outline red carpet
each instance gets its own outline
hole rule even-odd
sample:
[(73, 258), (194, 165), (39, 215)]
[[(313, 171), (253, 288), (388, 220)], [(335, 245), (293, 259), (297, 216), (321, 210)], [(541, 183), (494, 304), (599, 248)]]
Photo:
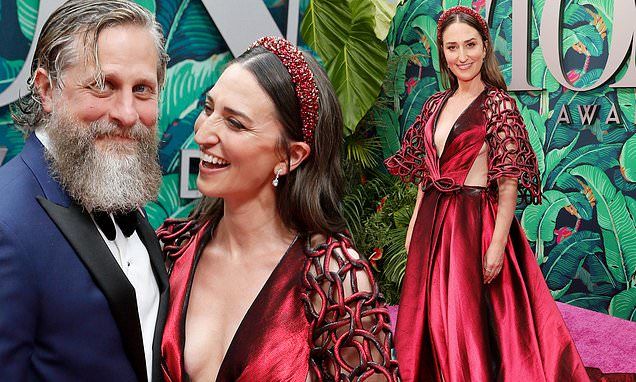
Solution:
[[(572, 336), (583, 361), (593, 381), (612, 382), (636, 382), (636, 366), (636, 322), (632, 322), (613, 317), (608, 315), (561, 303), (557, 303)], [(397, 317), (397, 306), (391, 306), (389, 309), (393, 326)]]

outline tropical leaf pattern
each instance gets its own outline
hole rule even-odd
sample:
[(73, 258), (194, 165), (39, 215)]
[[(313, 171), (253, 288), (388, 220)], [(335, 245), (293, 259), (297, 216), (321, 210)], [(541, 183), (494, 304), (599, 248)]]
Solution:
[[(514, 93), (527, 127), (532, 146), (537, 154), (545, 197), (541, 205), (519, 205), (517, 212), (554, 298), (564, 302), (636, 321), (636, 139), (634, 135), (635, 89), (614, 89), (609, 86), (616, 78), (620, 79), (625, 68), (606, 84), (587, 92), (575, 92), (563, 87), (552, 76), (543, 59), (538, 33), (544, 0), (532, 0), (529, 21), (529, 82), (546, 90)], [(380, 99), (372, 112), (385, 157), (395, 152), (402, 134), (413, 122), (426, 98), (440, 89), (438, 59), (435, 45), (436, 21), (443, 9), (460, 4), (471, 7), (485, 15), (486, 2), (482, 0), (409, 0), (398, 6), (387, 39), (389, 54), (389, 68)], [(614, 0), (569, 0), (563, 2), (562, 53), (565, 74), (571, 83), (578, 87), (591, 86), (599, 78), (608, 55), (608, 45), (611, 40)], [(490, 29), (493, 38), (495, 51), (506, 80), (511, 80), (512, 0), (496, 0), (491, 16)], [(578, 110), (585, 105), (597, 105), (597, 119), (588, 123), (583, 122)], [(617, 108), (621, 123), (604, 123), (613, 105)], [(571, 124), (556, 123), (562, 107), (570, 111)], [(385, 264), (384, 272), (395, 272), (394, 268)]]
[[(588, 92), (574, 92), (561, 86), (546, 67), (537, 37), (545, 0), (532, 0), (529, 21), (530, 83), (546, 90), (513, 93), (527, 125), (532, 146), (539, 160), (545, 199), (541, 206), (518, 205), (517, 212), (554, 298), (575, 305), (636, 321), (636, 140), (635, 136), (636, 96), (634, 89), (615, 89), (608, 86), (625, 73), (625, 67), (608, 83)], [(367, 13), (364, 1), (318, 2), (301, 0), (301, 14), (308, 10), (303, 22), (304, 36), (310, 35), (321, 56), (333, 58), (325, 62), (328, 71), (346, 76), (358, 73), (368, 57), (373, 57), (373, 71), (382, 69), (378, 59), (388, 51), (388, 64), (380, 98), (362, 121), (376, 133), (353, 137), (352, 144), (388, 156), (398, 149), (403, 132), (413, 123), (427, 97), (440, 89), (438, 53), (436, 45), (436, 20), (444, 9), (459, 4), (471, 7), (485, 15), (486, 0), (408, 0), (400, 2), (389, 25), (387, 18), (396, 2), (366, 0), (381, 12)], [(165, 89), (160, 102), (160, 159), (165, 174), (159, 199), (147, 206), (151, 223), (156, 227), (167, 217), (184, 217), (193, 208), (195, 202), (179, 198), (180, 150), (194, 147), (191, 127), (200, 110), (204, 94), (215, 82), (232, 55), (200, 0), (135, 0), (155, 14), (164, 29), (170, 60)], [(405, 188), (384, 174), (361, 176), (351, 173), (350, 179), (360, 179), (359, 184), (349, 188), (344, 207), (357, 244), (383, 273), (381, 279), (389, 300), (396, 302), (406, 260), (403, 239), (413, 206), (414, 188)], [(601, 75), (612, 37), (613, 15), (614, 0), (568, 0), (563, 2), (562, 55), (565, 73), (569, 81), (580, 88), (594, 84)], [(0, 43), (0, 92), (11, 84), (22, 67), (33, 38), (39, 0), (0, 0), (0, 24), (2, 39), (12, 44)], [(506, 80), (510, 80), (512, 64), (512, 0), (492, 0), (495, 5), (490, 22), (496, 54)], [(349, 86), (340, 90), (346, 102), (365, 106), (349, 110), (347, 130), (350, 134), (366, 109), (371, 83), (364, 83), (364, 76), (355, 81), (339, 81)], [(23, 145), (23, 135), (13, 128), (8, 106), (0, 109), (0, 146), (8, 147), (7, 160), (19, 153)], [(353, 41), (341, 41), (339, 37), (361, 25), (376, 38), (386, 37), (386, 51), (379, 44), (364, 50)], [(263, 0), (281, 30), (285, 34), (288, 0)], [(598, 105), (598, 118), (590, 124), (583, 124), (578, 108), (585, 105)], [(617, 108), (621, 123), (606, 124), (605, 120), (613, 105)], [(568, 125), (557, 122), (562, 107), (570, 111), (572, 122)], [(311, 17), (321, 14), (340, 14), (339, 18)], [(357, 159), (374, 163), (372, 156)], [(354, 48), (343, 53), (344, 45)]]

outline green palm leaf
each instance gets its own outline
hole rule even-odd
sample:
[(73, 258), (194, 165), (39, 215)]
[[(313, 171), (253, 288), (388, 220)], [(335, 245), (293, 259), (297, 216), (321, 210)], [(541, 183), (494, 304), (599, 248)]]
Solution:
[(226, 65), (232, 58), (230, 53), (215, 55), (204, 61), (185, 60), (169, 68), (167, 73), (165, 85), (161, 95), (159, 124), (160, 130), (161, 135), (168, 124), (187, 114), (192, 109), (195, 107), (198, 100), (204, 92), (212, 87), (219, 77)]
[(636, 118), (636, 90), (633, 88), (620, 88), (616, 90), (620, 111), (622, 112), (622, 116), (623, 120), (626, 120), (633, 124), (636, 123), (635, 116)]
[(573, 149), (576, 145), (579, 137), (579, 133), (577, 133), (575, 139), (573, 139), (571, 143), (566, 146), (562, 148), (556, 148), (548, 151), (545, 157), (545, 172), (541, 174), (542, 186), (544, 188), (546, 188), (548, 178), (556, 167)]
[(39, 5), (39, 0), (17, 0), (16, 2), (18, 17), (19, 26), (22, 33), (29, 41), (33, 40), (35, 30), (37, 21)]
[(544, 254), (544, 243), (554, 240), (554, 232), (556, 225), (556, 220), (559, 213), (564, 207), (571, 205), (571, 203), (567, 196), (562, 192), (557, 190), (546, 190), (543, 195), (543, 202), (539, 205), (529, 205), (524, 211), (522, 215), (521, 223), (529, 241), (536, 242), (536, 254), (540, 265), (545, 261)]
[(531, 54), (531, 62), (533, 63), (530, 72), (530, 83), (535, 86), (547, 88), (546, 89), (548, 93), (556, 92), (561, 86), (554, 78), (548, 69), (543, 59), (543, 55), (541, 47), (537, 46)]
[(405, 92), (406, 86), (406, 72), (409, 61), (415, 57), (415, 54), (409, 46), (401, 45), (389, 53), (388, 67), (385, 79), (383, 83), (383, 94), (393, 102), (393, 107), (396, 111), (400, 109), (400, 101), (399, 97)]
[(636, 135), (634, 135), (626, 141), (622, 148), (619, 159), (620, 170), (624, 178), (629, 182), (636, 183)]
[(548, 286), (551, 290), (561, 290), (560, 295), (552, 296), (556, 299), (562, 297), (566, 292), (586, 258), (589, 254), (602, 252), (601, 245), (601, 238), (599, 234), (589, 231), (580, 231), (565, 239), (554, 247), (551, 251), (546, 263), (541, 267)]
[(610, 301), (611, 297), (607, 296), (582, 293), (579, 292), (575, 293), (569, 294), (560, 299), (561, 302), (564, 302), (574, 306), (576, 306), (607, 314), (608, 313), (607, 308)]
[[(431, 17), (434, 15), (438, 15), (443, 9), (438, 1), (409, 1), (398, 7), (392, 26), (392, 33), (389, 34), (388, 41), (391, 46), (398, 45), (404, 43), (410, 43), (414, 42), (406, 38), (411, 30), (411, 24), (413, 20), (421, 15), (425, 15)], [(433, 42), (436, 40), (430, 40)]]
[(154, 14), (156, 10), (156, 7), (155, 0), (134, 0), (135, 2), (148, 10), (152, 13)]
[(355, 134), (345, 138), (345, 151), (347, 160), (360, 164), (365, 169), (375, 168), (379, 163), (378, 159), (381, 155), (382, 146), (379, 138), (374, 136), (370, 137), (365, 137), (359, 134)]
[(548, 188), (553, 188), (557, 183), (559, 178), (569, 170), (580, 165), (592, 164), (604, 170), (618, 165), (617, 157), (621, 148), (621, 144), (606, 144), (594, 144), (581, 147), (571, 152), (549, 173), (547, 173), (547, 179), (546, 184)]
[(578, 43), (582, 43), (593, 57), (597, 57), (601, 55), (603, 51), (603, 44), (604, 42), (596, 28), (592, 25), (588, 24), (571, 29), (567, 28), (563, 29), (563, 54), (575, 44)]
[(376, 7), (365, 0), (335, 1), (313, 0), (306, 12), (301, 27), (301, 35), (305, 42), (317, 52), (326, 64), (327, 72), (335, 89), (342, 107), (345, 127), (346, 131), (350, 134), (354, 132), (359, 122), (371, 107), (378, 96), (387, 65), (387, 46), (376, 37), (374, 31), (375, 25)]
[[(614, 279), (607, 265), (604, 261), (604, 254), (595, 253), (589, 254), (585, 261), (584, 265), (587, 269), (589, 273), (590, 278), (590, 282), (597, 285), (604, 284), (609, 284), (613, 289), (618, 287), (618, 285)], [(596, 293), (594, 289), (595, 285), (591, 286), (590, 291)]]
[(622, 283), (629, 283), (636, 270), (636, 225), (628, 211), (624, 195), (617, 190), (603, 171), (590, 165), (583, 165), (570, 170), (571, 174), (582, 178), (592, 190), (596, 199), (597, 221), (602, 230), (603, 241), (608, 266), (615, 279)]
[(179, 174), (169, 174), (164, 176), (158, 198), (156, 202), (150, 202), (145, 206), (150, 224), (156, 229), (168, 218), (186, 218), (198, 202), (198, 199), (192, 200), (181, 199), (179, 196)]
[(385, 0), (370, 0), (375, 5), (376, 9), (375, 20), (375, 26), (374, 31), (377, 38), (381, 40), (385, 40), (388, 34), (392, 19), (396, 12), (397, 3), (387, 1)]
[(0, 56), (0, 92), (1, 92), (12, 84), (20, 71), (24, 63), (24, 60), (7, 60)]
[(401, 120), (401, 126), (404, 133), (414, 122), (417, 117), (421, 112), (424, 104), (427, 98), (438, 90), (438, 84), (435, 78), (431, 77), (424, 77), (419, 80), (405, 100), (402, 111)]
[(400, 288), (404, 277), (406, 266), (408, 256), (404, 244), (406, 233), (406, 229), (394, 230), (389, 231), (388, 238), (388, 242), (384, 256), (383, 269), (383, 277), (395, 284)]
[(565, 9), (563, 15), (563, 24), (565, 25), (572, 26), (583, 23), (589, 24), (593, 21), (593, 17), (587, 12), (586, 13), (585, 7), (582, 7), (577, 4), (577, 5), (570, 6)]
[(636, 199), (628, 196), (626, 196), (626, 204), (629, 212), (631, 216), (632, 220), (636, 221)]
[(224, 53), (229, 50), (219, 31), (216, 27), (202, 2), (189, 0), (161, 0), (156, 3), (156, 19), (162, 25), (166, 40), (165, 46), (171, 60), (167, 65), (171, 66), (187, 59), (191, 59), (199, 61), (204, 60), (211, 56)]
[(593, 217), (593, 208), (590, 203), (586, 196), (580, 191), (572, 192), (565, 193), (572, 204), (576, 209), (576, 214), (577, 218), (581, 218), (587, 221), (591, 220)]
[[(426, 38), (430, 46), (430, 56), (432, 60), (434, 71), (439, 72), (440, 71), (439, 66), (438, 53), (438, 49), (436, 41), (437, 35), (437, 22), (429, 15), (421, 15), (412, 20), (410, 27), (420, 32), (421, 36), (419, 40)], [(416, 41), (417, 46), (421, 45), (421, 41)]]
[[(520, 112), (524, 120), (532, 148), (536, 155), (540, 174), (544, 173), (546, 168), (545, 157), (543, 150), (543, 144), (545, 141), (546, 130), (545, 123), (546, 118), (542, 116), (536, 111), (523, 106), (522, 105)], [(520, 104), (520, 103), (517, 99), (517, 103)]]
[(609, 306), (609, 313), (614, 316), (628, 320), (632, 321), (636, 321), (636, 288), (632, 288), (618, 293), (611, 300)]
[[(585, 5), (589, 5), (596, 9), (597, 12), (602, 16), (607, 28), (607, 31), (613, 31), (613, 16), (614, 2), (622, 0), (578, 0), (579, 6)], [(610, 33), (608, 33), (608, 43), (609, 41)]]
[(324, 59), (334, 57), (337, 55), (345, 44), (351, 22), (351, 16), (349, 6), (346, 1), (341, 0), (339, 1), (310, 1), (301, 24), (301, 35), (304, 41)]
[(400, 138), (400, 131), (399, 116), (393, 109), (386, 107), (377, 107), (373, 109), (372, 118), (372, 123), (375, 128), (377, 134), (381, 141), (382, 151), (383, 157), (386, 158), (398, 151), (401, 147)]

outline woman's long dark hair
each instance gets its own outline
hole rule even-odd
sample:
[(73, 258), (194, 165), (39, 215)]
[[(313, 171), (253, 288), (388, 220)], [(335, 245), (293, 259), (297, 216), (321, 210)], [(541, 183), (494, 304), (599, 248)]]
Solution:
[[(313, 233), (334, 234), (345, 231), (346, 225), (340, 206), (343, 190), (343, 175), (340, 159), (340, 154), (343, 141), (343, 122), (341, 109), (333, 88), (326, 74), (313, 57), (304, 52), (304, 57), (313, 73), (319, 92), (320, 103), (319, 113), (310, 154), (295, 170), (280, 178), (276, 192), (276, 206), (283, 223), (288, 227), (302, 233)], [(268, 95), (275, 105), (277, 116), (284, 129), (283, 135), (279, 138), (278, 146), (281, 156), (289, 161), (289, 141), (303, 141), (302, 126), (299, 105), (289, 73), (278, 57), (261, 46), (256, 46), (232, 61), (230, 65), (240, 65), (254, 75), (260, 86)], [(223, 215), (223, 200), (204, 197), (190, 216), (200, 222), (211, 220), (215, 226)]]
[(440, 68), (443, 87), (456, 90), (458, 86), (458, 81), (456, 77), (449, 68), (445, 58), (442, 39), (444, 32), (448, 26), (454, 23), (463, 23), (472, 27), (478, 31), (486, 48), (486, 54), (481, 69), (481, 78), (484, 83), (503, 90), (507, 90), (507, 86), (505, 82), (494, 53), (493, 44), (488, 29), (484, 30), (480, 23), (474, 16), (463, 12), (459, 12), (447, 17), (440, 26), (441, 33), (439, 35), (437, 43)]

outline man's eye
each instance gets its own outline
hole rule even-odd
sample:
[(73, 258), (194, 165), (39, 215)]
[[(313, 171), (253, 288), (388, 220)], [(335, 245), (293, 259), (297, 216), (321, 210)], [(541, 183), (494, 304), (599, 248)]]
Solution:
[(108, 93), (112, 88), (112, 86), (109, 82), (97, 83), (98, 82), (88, 85), (88, 88), (93, 91), (97, 93), (102, 94)]
[(203, 110), (205, 114), (209, 116), (210, 115), (212, 114), (214, 110), (212, 106), (208, 104), (205, 104)]

